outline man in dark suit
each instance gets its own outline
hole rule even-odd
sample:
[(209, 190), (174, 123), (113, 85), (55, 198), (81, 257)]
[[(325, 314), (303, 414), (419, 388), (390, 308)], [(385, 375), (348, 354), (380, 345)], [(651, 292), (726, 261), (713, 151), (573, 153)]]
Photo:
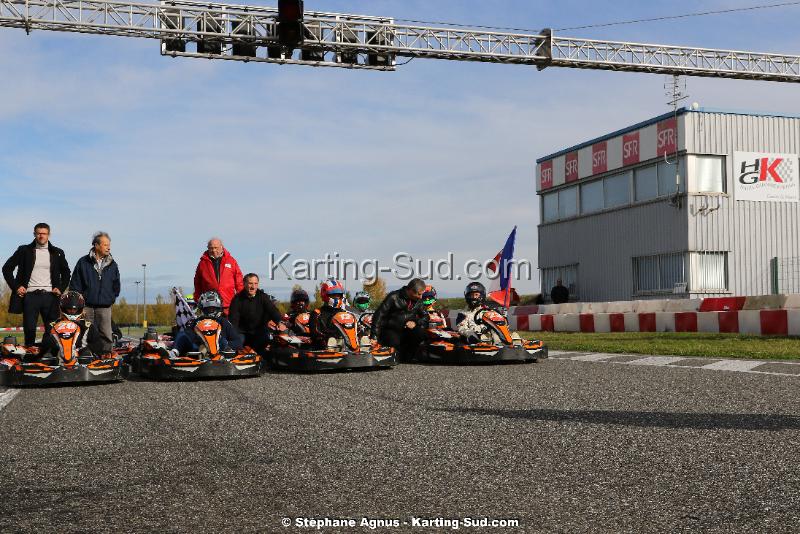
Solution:
[(5, 263), (2, 268), (3, 277), (12, 291), (9, 307), (9, 313), (22, 313), (25, 345), (30, 346), (35, 342), (37, 321), (40, 314), (46, 326), (58, 318), (59, 312), (58, 307), (59, 297), (66, 288), (70, 279), (70, 270), (62, 249), (55, 247), (49, 242), (50, 228), (47, 223), (38, 223), (34, 228), (34, 242), (20, 246), (16, 251)]

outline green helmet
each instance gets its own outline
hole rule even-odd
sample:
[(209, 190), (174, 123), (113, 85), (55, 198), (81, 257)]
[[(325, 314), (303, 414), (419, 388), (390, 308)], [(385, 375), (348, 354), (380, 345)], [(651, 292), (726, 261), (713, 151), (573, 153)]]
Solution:
[(354, 303), (357, 309), (364, 311), (368, 309), (370, 304), (370, 294), (365, 291), (360, 291), (355, 294), (354, 299)]

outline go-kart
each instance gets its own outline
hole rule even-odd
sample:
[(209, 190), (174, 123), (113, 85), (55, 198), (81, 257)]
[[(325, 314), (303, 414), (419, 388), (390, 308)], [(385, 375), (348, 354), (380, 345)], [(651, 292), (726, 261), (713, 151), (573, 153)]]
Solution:
[[(315, 349), (309, 336), (301, 336), (291, 332), (275, 332), (269, 349), (270, 361), (273, 368), (297, 371), (320, 371), (393, 367), (398, 363), (394, 348), (382, 346), (364, 336), (358, 337), (358, 327), (354, 314), (346, 311), (342, 311), (335, 314), (332, 319), (337, 335), (328, 339), (327, 347), (323, 349)], [(301, 314), (294, 322), (308, 325), (310, 314)]]
[(259, 376), (261, 369), (262, 357), (247, 347), (240, 351), (227, 351), (221, 349), (220, 342), (222, 327), (218, 321), (210, 318), (202, 318), (195, 323), (194, 330), (203, 343), (199, 351), (179, 354), (172, 350), (173, 342), (169, 336), (160, 336), (152, 331), (147, 332), (140, 344), (130, 355), (131, 371), (143, 377), (158, 380), (179, 380), (203, 378), (242, 377)]
[(439, 328), (429, 328), (426, 332), (428, 337), (420, 346), (417, 356), (417, 361), (457, 364), (515, 362), (534, 362), (548, 357), (548, 350), (542, 341), (531, 341), (522, 339), (516, 332), (510, 333), (506, 319), (502, 314), (487, 308), (476, 315), (477, 322), (485, 326), (485, 331), (477, 342), (471, 343), (466, 340), (456, 331)]
[(80, 324), (69, 320), (60, 320), (55, 323), (49, 335), (54, 336), (58, 350), (57, 354), (39, 354), (39, 347), (23, 347), (17, 344), (15, 337), (6, 337), (0, 349), (0, 385), (14, 386), (41, 385), (122, 381), (128, 376), (129, 368), (120, 355), (113, 351), (107, 354), (97, 355), (90, 353), (80, 354), (75, 345), (81, 333)]

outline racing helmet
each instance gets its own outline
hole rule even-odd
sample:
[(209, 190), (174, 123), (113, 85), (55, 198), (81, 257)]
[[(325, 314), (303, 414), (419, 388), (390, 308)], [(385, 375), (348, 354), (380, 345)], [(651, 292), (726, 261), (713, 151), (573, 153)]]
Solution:
[(198, 305), (201, 315), (216, 318), (220, 318), (223, 312), (223, 307), (219, 292), (213, 291), (207, 291), (201, 294), (198, 300)]
[(85, 305), (85, 301), (82, 295), (76, 291), (67, 291), (60, 297), (59, 306), (62, 317), (72, 321), (79, 321), (83, 316)]
[(437, 294), (435, 289), (432, 285), (427, 285), (421, 297), (422, 304), (425, 306), (427, 311), (432, 311), (437, 299)]
[(184, 295), (185, 300), (192, 310), (195, 310), (197, 307), (196, 301), (195, 301), (193, 293), (188, 293)]
[(344, 306), (345, 296), (344, 288), (341, 283), (333, 279), (329, 279), (322, 283), (320, 292), (323, 303), (334, 308), (341, 308)]
[(363, 290), (357, 292), (354, 297), (353, 301), (356, 308), (361, 311), (365, 311), (369, 308), (371, 297), (369, 293)]
[(308, 293), (304, 290), (299, 288), (292, 291), (290, 298), (290, 306), (292, 311), (297, 313), (301, 313), (307, 311), (310, 300)]
[[(474, 308), (484, 303), (486, 296), (486, 290), (483, 284), (479, 282), (472, 282), (467, 285), (464, 294), (465, 299), (469, 308)], [(472, 294), (478, 292), (480, 297), (475, 298)]]

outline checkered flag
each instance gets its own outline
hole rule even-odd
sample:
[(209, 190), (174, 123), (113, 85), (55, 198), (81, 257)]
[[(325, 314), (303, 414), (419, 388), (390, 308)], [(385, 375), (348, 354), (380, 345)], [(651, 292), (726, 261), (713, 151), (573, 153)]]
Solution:
[(176, 323), (179, 329), (184, 329), (190, 321), (194, 319), (195, 315), (187, 300), (177, 288), (173, 287), (172, 291), (175, 297), (176, 315)]

